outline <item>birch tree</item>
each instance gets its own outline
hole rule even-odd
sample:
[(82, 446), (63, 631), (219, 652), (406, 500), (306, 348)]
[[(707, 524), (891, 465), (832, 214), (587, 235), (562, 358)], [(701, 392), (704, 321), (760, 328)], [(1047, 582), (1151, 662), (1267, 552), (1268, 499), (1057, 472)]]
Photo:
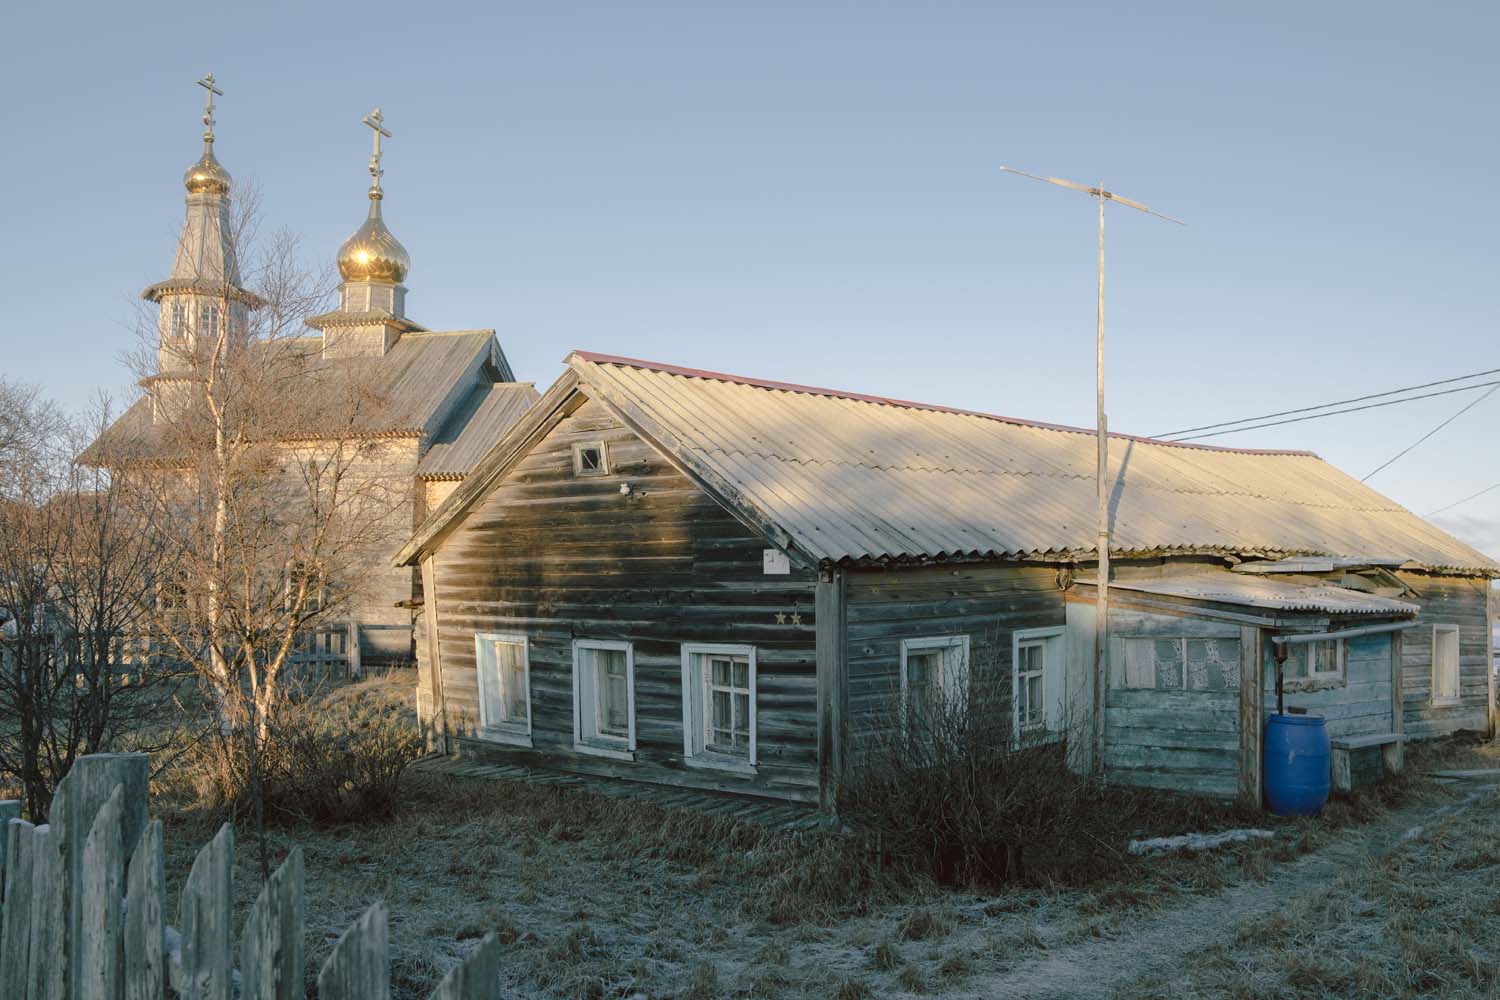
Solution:
[(211, 295), (198, 294), (200, 321), (189, 337), (158, 347), (157, 323), (152, 316), (138, 364), (151, 393), (154, 413), (149, 432), (140, 435), (127, 465), (143, 509), (168, 548), (171, 573), (160, 576), (151, 612), (153, 631), (163, 652), (193, 667), (210, 698), (216, 718), (220, 789), (233, 802), (256, 781), (256, 758), (289, 694), (287, 673), (302, 637), (345, 618), (374, 552), (388, 531), (389, 515), (410, 487), (384, 469), (385, 441), (375, 433), (383, 403), (370, 388), (370, 368), (356, 359), (324, 360), (319, 337), (305, 337), (304, 321), (326, 301), (329, 278), (299, 266), (296, 240), (284, 233), (256, 241), (253, 206), (234, 213), (229, 250), (246, 272), (239, 287), (226, 276)]

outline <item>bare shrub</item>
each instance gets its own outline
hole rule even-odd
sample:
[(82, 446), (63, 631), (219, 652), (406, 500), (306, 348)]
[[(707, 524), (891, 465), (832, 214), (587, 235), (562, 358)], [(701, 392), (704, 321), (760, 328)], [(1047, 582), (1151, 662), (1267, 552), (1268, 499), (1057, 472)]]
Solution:
[(424, 751), (421, 736), (409, 706), (404, 704), (407, 691), (388, 682), (372, 681), (356, 684), (329, 697), (288, 703), (269, 721), (258, 745), (258, 759), (253, 762), (243, 743), (227, 738), (203, 752), (197, 762), (198, 794), (238, 816), (250, 814), (255, 804), (249, 773), (253, 764), (259, 767), (267, 818), (329, 825), (392, 816), (399, 801), (401, 780), (408, 765)]
[(980, 672), (962, 692), (938, 693), (901, 705), (876, 723), (855, 764), (839, 786), (839, 812), (879, 836), (882, 850), (950, 885), (993, 885), (1021, 876), (1023, 852), (1036, 846), (1089, 840), (1102, 789), (1094, 778), (1069, 768), (1067, 733), (1027, 728), (1016, 738), (1008, 687), (997, 682), (998, 671)]

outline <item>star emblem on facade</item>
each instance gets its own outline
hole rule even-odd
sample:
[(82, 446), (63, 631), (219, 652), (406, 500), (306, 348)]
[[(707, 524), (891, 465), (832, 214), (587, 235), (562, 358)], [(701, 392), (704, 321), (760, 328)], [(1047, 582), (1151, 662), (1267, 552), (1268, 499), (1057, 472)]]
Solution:
[(792, 625), (802, 625), (802, 616), (798, 613), (794, 613), (790, 616)]
[(776, 623), (779, 625), (785, 625), (787, 617), (785, 613), (779, 612), (775, 614)]

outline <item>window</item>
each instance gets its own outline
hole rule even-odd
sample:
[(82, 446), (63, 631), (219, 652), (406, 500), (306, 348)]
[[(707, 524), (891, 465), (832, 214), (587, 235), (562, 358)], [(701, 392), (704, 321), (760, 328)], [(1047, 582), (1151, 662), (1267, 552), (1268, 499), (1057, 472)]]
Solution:
[(530, 745), (531, 723), (531, 709), (529, 695), (529, 645), (526, 636), (486, 633), (477, 633), (475, 637), (481, 735), (487, 738)]
[(1026, 734), (1057, 732), (1062, 730), (1066, 712), (1065, 695), (1066, 641), (1064, 627), (1047, 627), (1015, 631), (1012, 635), (1011, 709), (1013, 717), (1013, 736), (1018, 742)]
[(1434, 704), (1457, 704), (1460, 700), (1460, 690), (1459, 627), (1452, 625), (1434, 625), (1433, 630), (1432, 663), (1432, 692), (1431, 699)]
[(177, 570), (168, 573), (156, 582), (156, 602), (158, 610), (169, 619), (177, 619), (186, 616), (190, 608), (189, 581), (186, 570)]
[(757, 761), (756, 728), (756, 656), (753, 646), (689, 644), (683, 646), (684, 755), (689, 764), (737, 770), (753, 768)]
[(198, 331), (205, 336), (217, 335), (218, 331), (220, 314), (219, 306), (206, 304), (200, 307)]
[(600, 442), (573, 445), (574, 472), (579, 476), (602, 475), (608, 473), (607, 456), (604, 444)]
[(631, 643), (579, 640), (574, 643), (574, 747), (583, 752), (627, 756), (635, 749), (634, 664)]
[(307, 590), (301, 612), (302, 617), (309, 617), (319, 614), (324, 608), (326, 597), (326, 587), (321, 570), (316, 564), (302, 561), (294, 561), (288, 565), (285, 587), (286, 594), (285, 598), (287, 610), (291, 611), (298, 591), (305, 578)]
[(902, 640), (900, 648), (900, 712), (903, 731), (912, 733), (932, 725), (952, 711), (964, 711), (967, 707), (969, 638), (965, 635)]
[(1045, 692), (1045, 644), (1039, 640), (1020, 643), (1015, 668), (1016, 680), (1015, 695), (1017, 728), (1024, 731), (1040, 728), (1045, 724), (1044, 696)]
[(1344, 640), (1319, 640), (1314, 642), (1287, 644), (1287, 655), (1283, 668), (1283, 681), (1305, 681), (1342, 680), (1344, 672)]
[(187, 335), (188, 309), (184, 303), (178, 302), (171, 303), (169, 336), (174, 339), (184, 339)]
[(1239, 685), (1239, 640), (1226, 638), (1150, 637), (1130, 637), (1122, 639), (1123, 657), (1111, 666), (1115, 686), (1119, 688), (1200, 691), (1236, 690)]

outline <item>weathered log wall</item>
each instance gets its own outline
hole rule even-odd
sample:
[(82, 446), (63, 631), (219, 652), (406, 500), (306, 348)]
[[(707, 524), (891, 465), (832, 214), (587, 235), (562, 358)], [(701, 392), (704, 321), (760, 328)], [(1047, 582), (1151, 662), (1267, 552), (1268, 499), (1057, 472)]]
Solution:
[[(1488, 725), (1489, 673), (1487, 605), (1488, 581), (1476, 578), (1448, 577), (1402, 572), (1397, 576), (1416, 592), (1421, 609), (1416, 626), (1403, 634), (1402, 694), (1406, 733), (1413, 738), (1430, 738), (1462, 730), (1486, 731)], [(1432, 704), (1432, 665), (1433, 625), (1450, 624), (1459, 626), (1460, 678), (1460, 703), (1451, 707)]]
[[(436, 602), (440, 704), (434, 706), (465, 753), (501, 749), (480, 738), (474, 637), (477, 632), (523, 633), (529, 640), (533, 751), (554, 765), (642, 780), (718, 788), (801, 799), (817, 797), (814, 573), (794, 569), (790, 575), (764, 575), (762, 557), (767, 544), (596, 402), (587, 402), (559, 421), (437, 548), (426, 602)], [(758, 659), (758, 773), (743, 776), (683, 766), (682, 643), (752, 643)], [(573, 639), (629, 641), (634, 647), (637, 750), (633, 761), (609, 760), (578, 753), (573, 747)], [(608, 475), (576, 476), (572, 445), (603, 441), (608, 452)]]
[(1114, 782), (1224, 798), (1238, 795), (1240, 762), (1240, 688), (1238, 671), (1231, 685), (1212, 690), (1173, 690), (1126, 687), (1126, 644), (1130, 639), (1169, 640), (1188, 638), (1233, 643), (1237, 662), (1241, 631), (1239, 625), (1199, 618), (1112, 608), (1110, 615), (1110, 635), (1103, 760), (1106, 777)]
[[(1345, 639), (1345, 674), (1341, 681), (1297, 685), (1289, 682), (1283, 695), (1285, 704), (1326, 718), (1328, 734), (1333, 738), (1392, 733), (1392, 643), (1390, 634), (1376, 634)], [(1265, 712), (1275, 712), (1275, 665), (1272, 653), (1272, 643), (1266, 641), (1263, 655)]]
[[(952, 567), (934, 566), (849, 572), (847, 586), (847, 650), (849, 734), (854, 745), (892, 725), (900, 692), (900, 648), (903, 639), (969, 636), (971, 685), (1007, 699), (1012, 677), (1012, 637), (1015, 630), (1065, 625), (1063, 598), (1054, 567), (976, 564)], [(1008, 714), (1000, 722), (1009, 728)]]

